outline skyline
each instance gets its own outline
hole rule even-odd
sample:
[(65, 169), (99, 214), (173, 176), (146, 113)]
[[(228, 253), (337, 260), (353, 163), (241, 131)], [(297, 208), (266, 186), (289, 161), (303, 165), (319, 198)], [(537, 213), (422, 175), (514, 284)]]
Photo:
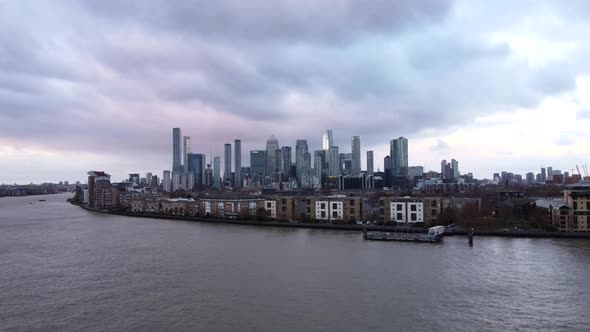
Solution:
[[(310, 152), (321, 149), (324, 128), (333, 129), (333, 143), (341, 152), (350, 152), (351, 136), (361, 136), (361, 168), (366, 168), (366, 150), (374, 150), (374, 169), (383, 170), (383, 158), (390, 153), (389, 140), (402, 136), (410, 141), (409, 165), (422, 165), (427, 170), (439, 170), (441, 159), (461, 161), (461, 170), (485, 179), (503, 170), (521, 174), (538, 173), (542, 165), (567, 171), (589, 162), (590, 75), (586, 60), (590, 54), (588, 42), (590, 7), (583, 1), (472, 2), (468, 1), (367, 2), (330, 0), (317, 4), (279, 1), (272, 12), (258, 0), (245, 7), (234, 1), (221, 1), (198, 8), (193, 1), (164, 2), (156, 1), (145, 4), (65, 0), (45, 3), (30, 1), (0, 3), (0, 183), (77, 181), (89, 169), (104, 169), (119, 179), (132, 172), (159, 174), (170, 167), (169, 128), (183, 127), (182, 135), (191, 136), (190, 150), (208, 156), (223, 156), (223, 144), (242, 139), (242, 164), (249, 164), (249, 150), (265, 149), (264, 141), (274, 134), (281, 144), (295, 148), (297, 139), (307, 139)], [(230, 26), (217, 23), (224, 20), (236, 22)]]

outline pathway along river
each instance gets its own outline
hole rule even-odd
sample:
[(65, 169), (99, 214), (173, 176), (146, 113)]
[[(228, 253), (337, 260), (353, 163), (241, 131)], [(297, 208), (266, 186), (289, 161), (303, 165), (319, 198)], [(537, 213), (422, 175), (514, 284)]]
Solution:
[(449, 237), (443, 245), (363, 241), (360, 232), (272, 228), (136, 218), (93, 213), (66, 203), (67, 195), (0, 198), (0, 330), (62, 330), (275, 331), (391, 331), (400, 330), (435, 331), (590, 330), (590, 240), (558, 239), (537, 239), (478, 237), (473, 248), (468, 246), (466, 237)]

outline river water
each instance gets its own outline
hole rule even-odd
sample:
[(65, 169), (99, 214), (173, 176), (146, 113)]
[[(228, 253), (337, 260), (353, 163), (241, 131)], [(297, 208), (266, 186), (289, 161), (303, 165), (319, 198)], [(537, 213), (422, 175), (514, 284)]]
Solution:
[(590, 240), (555, 239), (520, 239), (476, 237), (474, 247), (468, 247), (466, 237), (447, 237), (443, 245), (363, 241), (360, 232), (272, 228), (135, 218), (92, 213), (66, 203), (67, 194), (0, 199), (0, 330), (85, 331), (107, 330), (168, 331), (439, 331), (590, 330)]

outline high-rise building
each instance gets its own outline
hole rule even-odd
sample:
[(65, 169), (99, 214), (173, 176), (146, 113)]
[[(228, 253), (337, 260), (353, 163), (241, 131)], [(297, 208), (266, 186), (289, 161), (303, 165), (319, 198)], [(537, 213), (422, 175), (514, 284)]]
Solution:
[(390, 156), (386, 156), (384, 159), (384, 171), (385, 177), (384, 182), (386, 185), (387, 186), (391, 186), (392, 171), (391, 167), (392, 167), (391, 157)]
[(451, 162), (451, 166), (453, 174), (453, 178), (455, 179), (459, 178), (459, 168), (458, 161), (454, 159), (452, 159)]
[(221, 161), (219, 156), (215, 156), (213, 159), (213, 185), (219, 190), (221, 190)]
[(146, 175), (146, 183), (148, 187), (152, 186), (152, 178), (153, 176), (151, 172), (147, 172)]
[(374, 173), (374, 160), (373, 151), (367, 151), (367, 174), (369, 175), (373, 175)]
[(235, 164), (234, 170), (235, 174), (234, 188), (238, 189), (242, 187), (241, 160), (241, 140), (237, 139), (234, 142), (235, 162), (234, 160)]
[(526, 183), (529, 185), (533, 184), (535, 181), (535, 176), (532, 172), (528, 172), (526, 175)]
[(175, 192), (181, 189), (181, 172), (173, 172), (172, 175), (172, 191)]
[(361, 174), (361, 150), (360, 137), (358, 136), (352, 136), (351, 142), (352, 160), (351, 175), (356, 176)]
[(547, 171), (546, 180), (549, 181), (553, 181), (553, 171), (552, 167), (547, 167)]
[(282, 168), (284, 176), (284, 181), (289, 181), (291, 178), (292, 153), (292, 150), (290, 146), (284, 146), (281, 148), (282, 152)]
[(280, 182), (283, 181), (283, 172), (282, 155), (282, 151), (280, 148), (275, 150), (275, 164), (276, 176), (275, 174), (276, 179), (275, 180)]
[(193, 174), (193, 182), (192, 186), (196, 188), (200, 188), (206, 184), (206, 156), (203, 154), (197, 154), (189, 153), (187, 156), (187, 169), (189, 174)]
[(328, 175), (332, 177), (336, 177), (340, 175), (340, 169), (338, 147), (336, 146), (332, 146), (329, 148), (328, 155)]
[(267, 165), (266, 150), (251, 150), (250, 153), (250, 177), (252, 185), (264, 185), (264, 180), (266, 176)]
[[(228, 143), (224, 145), (224, 182), (227, 183), (231, 181), (231, 175), (232, 171), (231, 166), (231, 145), (232, 144)], [(231, 182), (230, 185), (231, 187)]]
[(190, 147), (190, 136), (183, 136), (183, 160), (182, 162), (184, 166), (184, 172), (188, 173), (188, 154), (191, 152)]
[(163, 188), (164, 192), (170, 192), (172, 188), (171, 187), (171, 172), (168, 170), (164, 170), (163, 175)]
[(297, 140), (296, 143), (296, 171), (298, 180), (300, 180), (301, 175), (304, 170), (304, 154), (308, 152), (308, 149), (307, 140)]
[(541, 182), (544, 183), (546, 182), (547, 178), (546, 170), (543, 166), (543, 168), (541, 168)]
[(333, 141), (333, 137), (332, 130), (328, 129), (326, 129), (323, 134), (322, 141), (323, 145), (323, 149), (326, 151), (328, 151), (330, 147), (334, 146)]
[(400, 176), (407, 175), (408, 159), (408, 141), (405, 137), (400, 137), (390, 141), (390, 148), (392, 167), (393, 176)]
[(275, 136), (271, 135), (272, 136), (267, 139), (266, 144), (267, 170), (266, 173), (274, 181), (276, 181), (277, 169), (276, 167), (277, 163), (276, 154), (276, 150), (280, 148), (279, 143)]
[(315, 151), (314, 152), (314, 174), (318, 179), (320, 182), (322, 179), (324, 166), (325, 164), (324, 158), (325, 154), (325, 150), (317, 150)]
[(173, 128), (173, 167), (172, 171), (175, 172), (179, 172), (183, 170), (182, 163), (181, 139), (181, 132), (180, 128)]

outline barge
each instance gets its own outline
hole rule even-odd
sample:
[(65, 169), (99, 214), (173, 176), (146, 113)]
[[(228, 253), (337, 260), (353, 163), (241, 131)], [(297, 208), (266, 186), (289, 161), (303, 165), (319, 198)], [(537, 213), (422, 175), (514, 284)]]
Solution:
[(365, 240), (380, 241), (393, 241), (416, 242), (424, 242), (439, 243), (443, 241), (445, 227), (443, 226), (430, 227), (428, 233), (414, 233), (392, 232), (385, 232), (377, 231), (367, 232), (365, 228), (363, 231), (363, 237)]

